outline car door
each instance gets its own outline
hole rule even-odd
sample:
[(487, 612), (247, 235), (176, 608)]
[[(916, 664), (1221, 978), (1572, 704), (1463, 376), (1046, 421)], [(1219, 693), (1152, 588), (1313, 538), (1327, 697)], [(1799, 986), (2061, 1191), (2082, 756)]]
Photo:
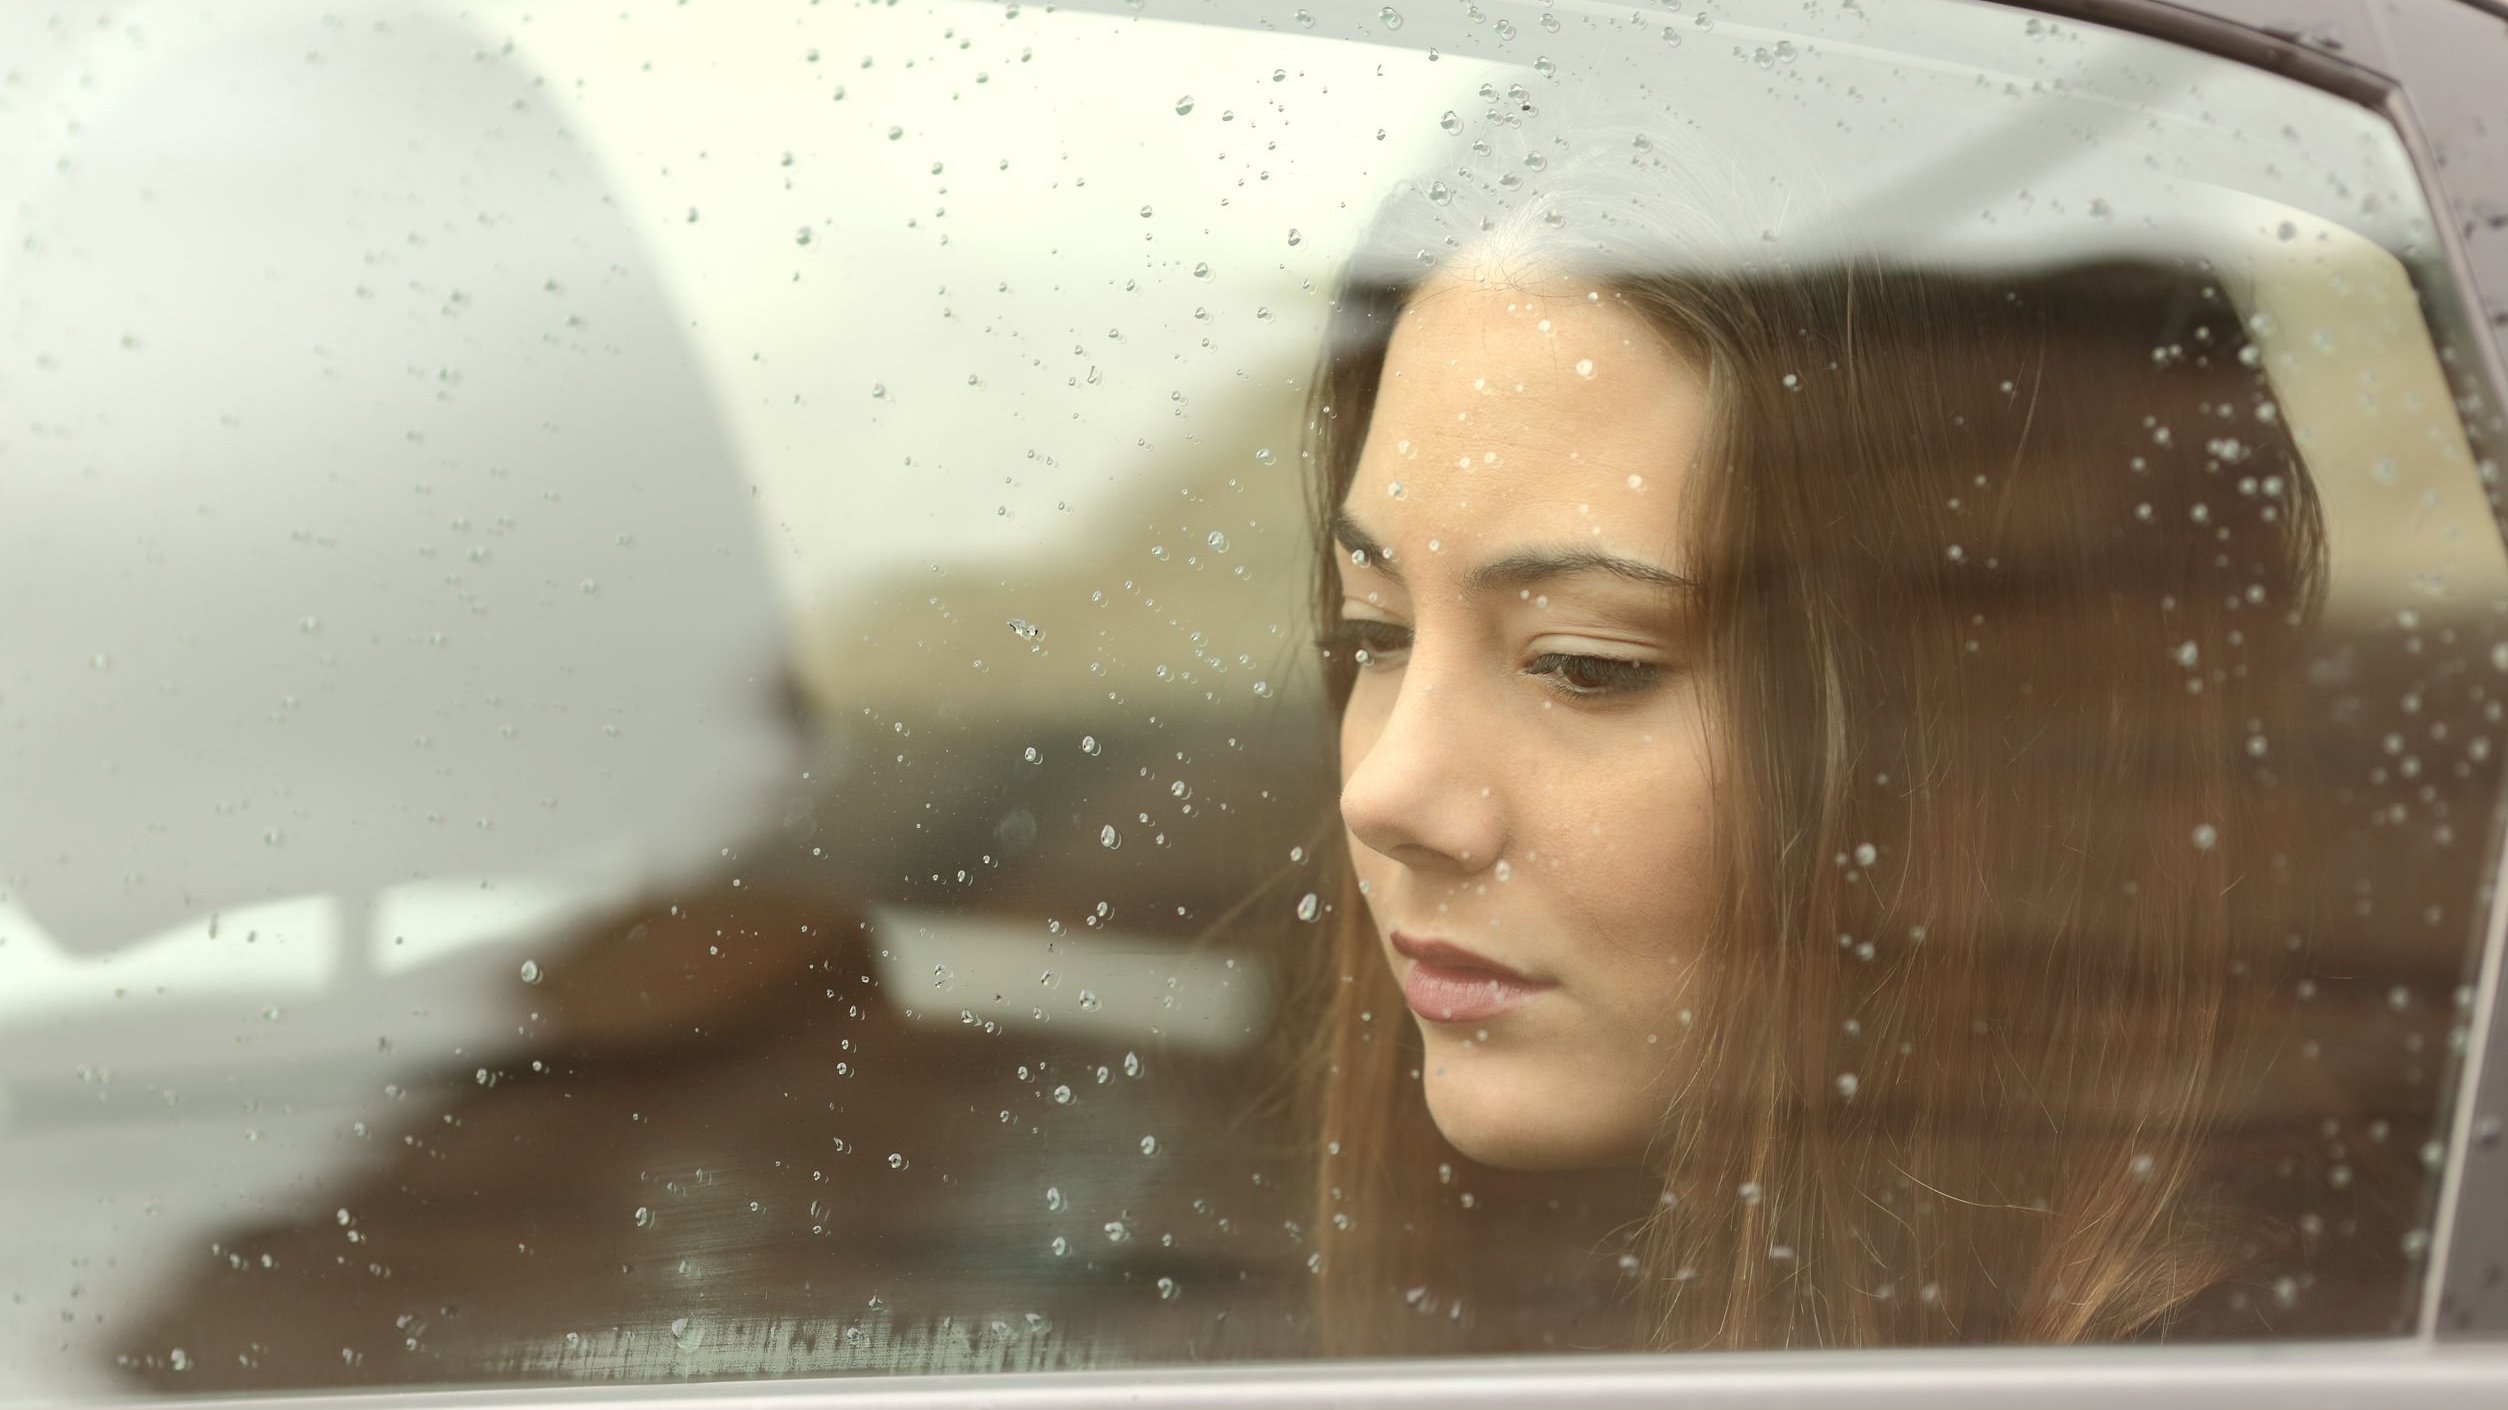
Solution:
[(1733, 3), (612, 5), (67, 5), (0, 21), (0, 1192), (0, 1397), (29, 1404), (836, 1400), (1047, 1403), (1861, 1401), (2476, 1401), (2508, 1390), (2498, 910), (2508, 566), (2496, 505), (2508, 393), (2508, 11), (2486, 0)]

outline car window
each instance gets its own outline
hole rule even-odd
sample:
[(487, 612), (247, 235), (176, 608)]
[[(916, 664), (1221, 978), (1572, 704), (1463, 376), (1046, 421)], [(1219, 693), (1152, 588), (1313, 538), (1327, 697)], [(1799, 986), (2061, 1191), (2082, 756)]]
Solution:
[(2508, 580), (2456, 288), (2401, 137), (2369, 108), (2219, 55), (1997, 4), (998, 5), (951, 0), (784, 6), (241, 2), (216, 7), (71, 5), (9, 21), (0, 95), (0, 1099), (0, 1380), (51, 1400), (258, 1390), (1028, 1371), (1356, 1357), (2391, 1338), (2418, 1326), (2498, 851)]

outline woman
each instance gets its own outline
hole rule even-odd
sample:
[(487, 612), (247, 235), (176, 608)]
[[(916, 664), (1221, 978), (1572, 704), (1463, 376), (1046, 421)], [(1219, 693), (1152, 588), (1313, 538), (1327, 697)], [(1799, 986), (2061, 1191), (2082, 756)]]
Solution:
[(1725, 237), (1737, 178), (1713, 186), (1642, 138), (1589, 128), (1543, 177), (1398, 196), (1340, 296), (1311, 416), (1320, 630), (1340, 732), (1345, 871), (1313, 1012), (1322, 1340), (1339, 1353), (1540, 1347), (1761, 1347), (2242, 1335), (2301, 1323), (2315, 1257), (2289, 1188), (2256, 1188), (2338, 1103), (2272, 1058), (2286, 1029), (2309, 880), (2291, 666), (2321, 592), (2318, 507), (2227, 293), (2205, 268), (2140, 260), (1956, 272), (1825, 252), (1788, 265)]

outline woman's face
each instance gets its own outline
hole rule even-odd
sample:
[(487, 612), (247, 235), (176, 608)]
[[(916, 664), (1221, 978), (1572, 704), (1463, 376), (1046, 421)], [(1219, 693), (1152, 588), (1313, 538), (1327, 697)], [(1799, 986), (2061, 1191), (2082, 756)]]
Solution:
[(1376, 936), (1425, 1038), (1425, 1100), (1443, 1134), (1472, 1159), (1516, 1169), (1596, 1168), (1640, 1159), (1682, 1068), (1690, 968), (1710, 906), (1706, 739), (1691, 594), (1682, 575), (1681, 510), (1708, 412), (1703, 374), (1637, 316), (1579, 286), (1521, 287), (1457, 275), (1423, 288), (1397, 320), (1368, 437), (1337, 527), (1344, 647), (1365, 653), (1341, 727), (1342, 816)]

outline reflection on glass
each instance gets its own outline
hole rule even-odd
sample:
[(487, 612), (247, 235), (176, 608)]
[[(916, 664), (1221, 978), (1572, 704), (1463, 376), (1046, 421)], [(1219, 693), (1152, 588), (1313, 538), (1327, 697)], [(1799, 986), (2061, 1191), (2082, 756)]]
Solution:
[(29, 513), (0, 518), (0, 760), (0, 1189), (14, 1209), (0, 1369), (45, 1393), (1028, 1369), (1350, 1355), (2180, 1340), (2394, 1333), (2413, 1317), (2493, 827), (2507, 570), (2423, 303), (2449, 299), (2398, 143), (2364, 114), (2274, 78), (2146, 40), (1948, 0), (1831, 17), (1750, 4), (1642, 17), (1561, 7), (1191, 23), (946, 3), (739, 20), (672, 7), (408, 7), (351, 21), (276, 0), (154, 28), (48, 30), (27, 71), (58, 103), (6, 150), (33, 192), (1, 267)]

